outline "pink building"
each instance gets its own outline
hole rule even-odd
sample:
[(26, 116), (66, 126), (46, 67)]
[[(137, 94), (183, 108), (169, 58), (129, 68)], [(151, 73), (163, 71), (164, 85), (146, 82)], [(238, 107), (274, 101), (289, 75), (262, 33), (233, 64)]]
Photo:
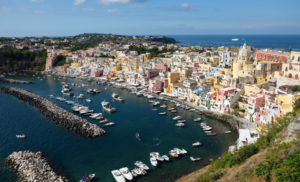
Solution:
[(265, 96), (262, 94), (257, 94), (257, 95), (249, 97), (248, 100), (248, 104), (252, 106), (253, 108), (254, 106), (254, 109), (261, 107), (263, 107), (265, 104)]
[(157, 76), (158, 76), (160, 71), (156, 69), (149, 69), (147, 70), (146, 71), (146, 79), (148, 79), (148, 80)]
[(157, 80), (149, 80), (149, 91), (152, 93), (158, 92), (162, 92), (163, 90), (163, 81)]
[(162, 63), (155, 63), (154, 68), (155, 66), (155, 69), (159, 70), (161, 72), (167, 72), (168, 70), (168, 66), (166, 64)]
[(227, 98), (230, 93), (234, 93), (235, 91), (235, 89), (230, 87), (231, 88), (228, 88), (220, 89), (218, 93), (217, 92), (216, 101), (223, 104), (225, 99)]

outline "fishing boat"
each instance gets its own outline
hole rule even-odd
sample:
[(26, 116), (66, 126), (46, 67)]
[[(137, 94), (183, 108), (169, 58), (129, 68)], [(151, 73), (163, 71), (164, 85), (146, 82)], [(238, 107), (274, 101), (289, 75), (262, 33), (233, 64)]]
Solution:
[(176, 116), (171, 119), (175, 120), (179, 120), (183, 118), (180, 116)]
[(190, 159), (192, 161), (197, 161), (202, 160), (200, 159), (202, 158), (198, 157), (195, 158), (191, 156)]
[(131, 179), (132, 181), (133, 177), (128, 168), (129, 167), (122, 167), (124, 168), (120, 168), (119, 170), (126, 179), (130, 181)]
[(136, 166), (145, 170), (149, 170), (149, 167), (147, 165), (140, 161), (137, 161), (133, 164)]
[(80, 180), (80, 182), (90, 182), (95, 176), (95, 174), (88, 174), (83, 176), (82, 176)]
[(101, 103), (104, 110), (111, 113), (116, 111), (116, 108), (112, 107), (109, 102), (103, 101)]
[(159, 115), (166, 115), (168, 113), (164, 112), (160, 112)]
[(199, 118), (195, 118), (193, 121), (197, 122), (201, 121), (201, 120), (200, 116)]
[(16, 138), (21, 138), (22, 139), (26, 138), (26, 135), (24, 134), (20, 134), (16, 135)]
[(201, 145), (201, 142), (198, 141), (194, 143), (193, 142), (192, 146), (197, 147)]
[(112, 170), (111, 172), (116, 181), (117, 182), (126, 182), (126, 179), (125, 178), (119, 170)]

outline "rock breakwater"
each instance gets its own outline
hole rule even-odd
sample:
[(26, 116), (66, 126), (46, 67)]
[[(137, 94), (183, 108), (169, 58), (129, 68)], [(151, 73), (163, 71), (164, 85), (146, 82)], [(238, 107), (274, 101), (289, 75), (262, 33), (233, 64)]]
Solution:
[(32, 82), (28, 81), (17, 80), (11, 79), (0, 78), (0, 82), (10, 83), (15, 84), (32, 84)]
[(12, 87), (4, 86), (0, 86), (0, 92), (6, 93), (11, 95), (31, 105), (40, 111), (44, 116), (52, 121), (56, 124), (80, 135), (85, 137), (94, 138), (105, 134), (104, 130), (95, 124), (93, 124), (82, 118), (60, 107), (47, 99), (44, 98), (29, 91), (23, 89)]
[(21, 181), (28, 182), (33, 182), (37, 181), (42, 182), (66, 182), (70, 181), (65, 177), (61, 175), (58, 175), (51, 167), (46, 159), (42, 154), (41, 152), (21, 151), (17, 152), (14, 152), (11, 154), (6, 158), (6, 162), (19, 176), (21, 180)]

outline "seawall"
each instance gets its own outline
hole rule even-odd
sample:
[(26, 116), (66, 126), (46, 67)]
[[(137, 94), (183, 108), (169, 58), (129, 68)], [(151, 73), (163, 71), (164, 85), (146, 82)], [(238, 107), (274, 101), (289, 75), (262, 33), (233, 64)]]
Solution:
[(17, 84), (32, 84), (32, 82), (28, 81), (17, 80), (11, 79), (0, 78), (0, 82), (8, 83)]
[(4, 86), (0, 86), (0, 92), (6, 93), (11, 95), (15, 97), (24, 102), (28, 103), (37, 109), (47, 118), (54, 122), (55, 124), (65, 128), (75, 133), (85, 137), (94, 138), (105, 134), (104, 130), (95, 124), (93, 124), (82, 118), (58, 106), (52, 102), (44, 98), (29, 91), (23, 89), (12, 87)]
[(6, 162), (19, 176), (21, 181), (28, 182), (38, 181), (43, 182), (66, 182), (70, 181), (65, 177), (56, 173), (51, 167), (46, 159), (41, 152), (21, 151), (17, 152), (14, 152), (11, 154), (6, 158)]

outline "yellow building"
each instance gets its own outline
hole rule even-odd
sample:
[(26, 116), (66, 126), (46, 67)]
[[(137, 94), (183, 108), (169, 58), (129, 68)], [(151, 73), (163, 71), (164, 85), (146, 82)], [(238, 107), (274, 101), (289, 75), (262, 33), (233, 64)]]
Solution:
[(184, 85), (182, 84), (184, 83), (180, 82), (180, 73), (178, 72), (169, 72), (168, 75), (168, 86), (166, 90), (165, 88), (165, 92), (167, 93), (171, 93), (173, 91), (173, 87), (176, 86)]
[(289, 112), (292, 112), (293, 110), (295, 100), (297, 100), (300, 96), (300, 95), (285, 94), (282, 94), (278, 95), (275, 99), (276, 104), (280, 105), (279, 106), (280, 112), (280, 116), (284, 115)]
[(251, 52), (247, 47), (246, 42), (240, 49), (238, 57), (238, 59), (232, 63), (232, 77), (234, 78), (250, 76), (253, 76), (255, 67), (257, 65), (253, 64), (253, 57)]

